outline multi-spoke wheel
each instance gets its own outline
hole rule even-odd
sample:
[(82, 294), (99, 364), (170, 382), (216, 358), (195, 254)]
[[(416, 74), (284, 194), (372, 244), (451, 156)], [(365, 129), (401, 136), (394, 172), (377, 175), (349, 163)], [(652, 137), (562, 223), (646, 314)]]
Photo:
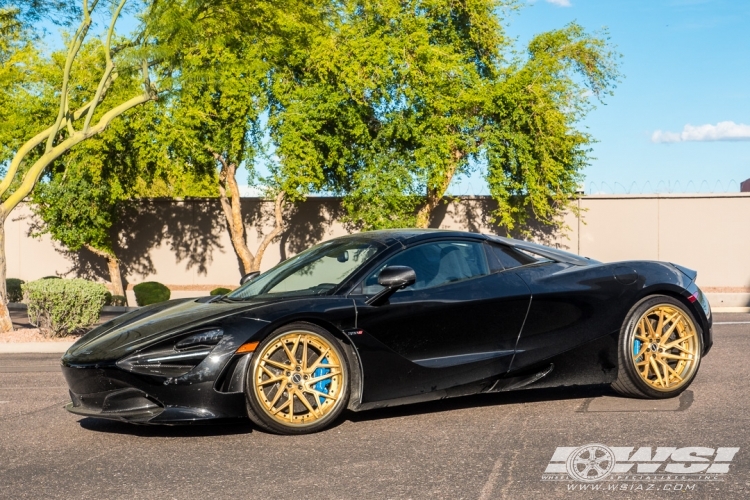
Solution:
[(258, 425), (272, 432), (294, 434), (314, 432), (322, 429), (330, 423), (343, 411), (348, 399), (348, 381), (349, 373), (346, 358), (337, 341), (330, 333), (314, 325), (305, 323), (294, 323), (279, 329), (262, 342), (254, 354), (247, 374), (246, 393), (248, 416)]
[(672, 397), (680, 393), (691, 383), (697, 372), (702, 351), (701, 333), (691, 313), (676, 299), (665, 296), (654, 296), (639, 303), (630, 311), (621, 331), (618, 380), (613, 384), (613, 388), (622, 394), (641, 397), (662, 398)]

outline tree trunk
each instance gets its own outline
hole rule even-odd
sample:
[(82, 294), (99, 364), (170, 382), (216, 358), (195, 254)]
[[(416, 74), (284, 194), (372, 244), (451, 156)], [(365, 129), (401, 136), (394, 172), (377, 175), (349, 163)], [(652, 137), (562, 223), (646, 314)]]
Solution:
[(427, 191), (426, 200), (417, 213), (416, 220), (416, 227), (421, 228), (428, 228), (431, 221), (432, 213), (439, 204), (448, 188), (458, 166), (460, 160), (463, 156), (463, 153), (459, 151), (454, 151), (452, 155), (453, 159), (446, 170), (436, 186), (432, 188), (428, 186)]
[[(287, 197), (283, 191), (278, 191), (274, 201), (274, 228), (263, 240), (259, 246), (256, 255), (252, 253), (247, 245), (245, 234), (245, 228), (241, 208), (241, 199), (238, 185), (236, 179), (236, 164), (228, 161), (225, 157), (218, 153), (209, 150), (213, 156), (221, 165), (219, 176), (219, 183), (220, 201), (230, 233), (230, 236), (234, 250), (243, 267), (243, 275), (251, 272), (260, 271), (261, 262), (265, 251), (271, 242), (281, 234), (284, 228), (283, 210)], [(231, 195), (230, 199), (227, 194), (227, 187)]]
[(6, 218), (5, 214), (0, 213), (0, 333), (6, 333), (13, 330), (12, 320), (7, 306), (8, 300), (6, 285), (6, 267), (5, 244), (5, 234), (4, 225)]
[[(221, 166), (219, 177), (219, 184), (220, 200), (230, 234), (231, 241), (236, 254), (241, 263), (243, 276), (244, 275), (253, 271), (254, 257), (247, 245), (245, 237), (245, 228), (241, 208), (241, 199), (235, 175), (236, 173), (236, 165), (226, 160), (222, 155), (212, 152), (215, 159), (220, 162)], [(227, 187), (231, 195), (230, 199), (227, 194)]]
[(284, 191), (280, 191), (275, 197), (274, 206), (274, 214), (275, 226), (271, 233), (266, 236), (258, 249), (253, 262), (252, 271), (260, 271), (261, 262), (265, 251), (269, 244), (282, 233), (284, 227), (283, 220), (283, 209), (286, 198)]
[(96, 248), (90, 245), (85, 245), (88, 250), (97, 255), (106, 259), (107, 261), (110, 277), (110, 282), (113, 295), (118, 295), (126, 297), (122, 280), (119, 261), (114, 253), (110, 253)]
[(112, 287), (112, 294), (121, 296), (125, 298), (126, 306), (127, 304), (127, 297), (124, 288), (122, 280), (120, 267), (119, 260), (114, 256), (109, 256), (107, 261), (110, 275), (110, 280)]

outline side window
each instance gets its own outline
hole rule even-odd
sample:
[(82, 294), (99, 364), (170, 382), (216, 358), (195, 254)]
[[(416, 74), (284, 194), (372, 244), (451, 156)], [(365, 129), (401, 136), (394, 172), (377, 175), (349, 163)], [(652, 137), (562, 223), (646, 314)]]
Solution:
[(405, 250), (395, 255), (365, 279), (363, 290), (363, 294), (370, 295), (378, 292), (383, 288), (377, 283), (377, 278), (380, 272), (384, 267), (398, 265), (407, 266), (413, 269), (416, 275), (416, 283), (406, 290), (417, 290), (435, 287), (449, 283), (489, 274), (489, 269), (482, 243), (467, 241), (454, 241), (450, 242), (439, 242), (422, 244)]
[(539, 261), (528, 254), (503, 245), (492, 243), (487, 243), (487, 247), (489, 256), (489, 264), (492, 272), (518, 267)]

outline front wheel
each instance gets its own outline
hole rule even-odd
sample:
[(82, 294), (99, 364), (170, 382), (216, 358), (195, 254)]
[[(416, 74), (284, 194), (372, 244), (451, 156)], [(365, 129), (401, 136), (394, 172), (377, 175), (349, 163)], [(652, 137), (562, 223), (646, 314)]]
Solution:
[(621, 329), (618, 356), (619, 362), (617, 379), (612, 385), (613, 389), (623, 395), (634, 397), (659, 399), (677, 396), (689, 386), (697, 373), (701, 358), (702, 348), (702, 339), (701, 332), (693, 316), (680, 301), (668, 296), (656, 295), (639, 302), (628, 314)]
[(316, 432), (323, 429), (335, 420), (345, 408), (348, 400), (349, 382), (349, 371), (346, 358), (337, 339), (326, 330), (309, 323), (294, 323), (278, 329), (260, 344), (248, 369), (245, 389), (248, 415), (254, 423), (265, 430), (281, 434), (300, 434)]

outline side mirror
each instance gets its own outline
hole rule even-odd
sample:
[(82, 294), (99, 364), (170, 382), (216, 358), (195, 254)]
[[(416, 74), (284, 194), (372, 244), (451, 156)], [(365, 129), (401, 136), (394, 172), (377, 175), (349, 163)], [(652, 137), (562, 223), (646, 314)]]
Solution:
[(381, 271), (378, 277), (378, 283), (386, 288), (384, 289), (366, 301), (368, 305), (378, 306), (386, 302), (388, 298), (398, 290), (410, 286), (416, 282), (416, 273), (412, 268), (405, 266), (388, 266)]
[(400, 289), (412, 285), (416, 282), (416, 276), (415, 272), (412, 268), (405, 266), (388, 266), (381, 271), (378, 277), (378, 283), (387, 288), (393, 288)]
[(240, 281), (240, 285), (242, 285), (249, 281), (253, 280), (254, 279), (261, 274), (260, 273), (259, 271), (253, 271), (243, 276)]

